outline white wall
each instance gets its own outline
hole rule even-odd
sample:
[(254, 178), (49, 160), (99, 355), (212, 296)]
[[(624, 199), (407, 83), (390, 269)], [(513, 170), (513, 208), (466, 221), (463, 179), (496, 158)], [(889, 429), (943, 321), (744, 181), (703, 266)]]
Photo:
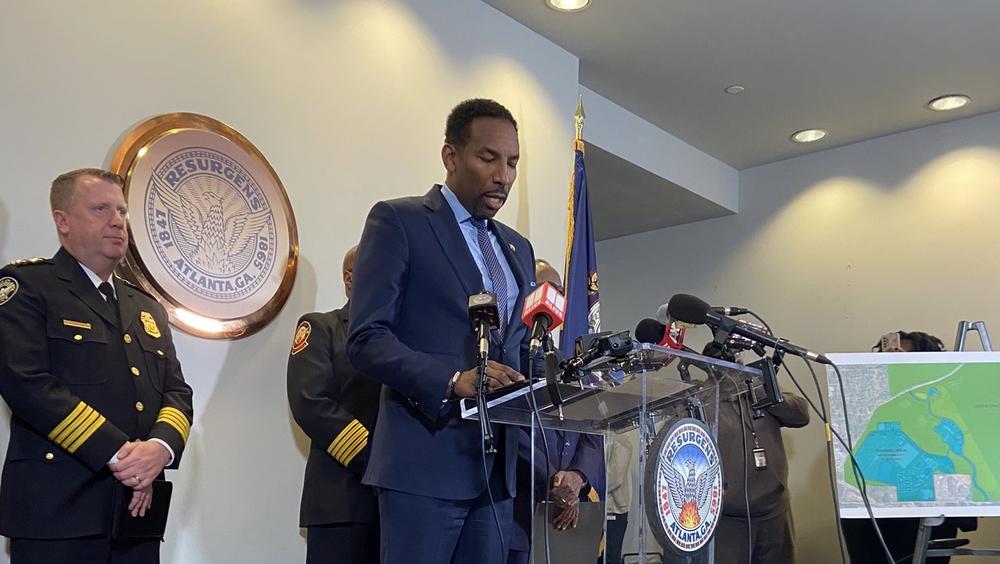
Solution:
[[(54, 254), (57, 244), (47, 206), (47, 186), (60, 171), (106, 163), (116, 140), (134, 124), (154, 114), (176, 111), (198, 112), (220, 119), (246, 135), (268, 158), (285, 185), (298, 220), (301, 248), (300, 272), (290, 300), (276, 320), (257, 335), (238, 341), (209, 341), (174, 333), (186, 375), (195, 390), (196, 420), (181, 470), (171, 475), (177, 486), (162, 560), (171, 564), (301, 562), (305, 548), (297, 524), (305, 445), (289, 416), (285, 396), (285, 358), (299, 313), (331, 309), (344, 303), (339, 269), (343, 252), (357, 241), (368, 209), (378, 199), (422, 193), (444, 177), (439, 155), (447, 111), (464, 97), (487, 96), (503, 101), (519, 120), (522, 158), (514, 193), (500, 217), (532, 239), (538, 255), (561, 261), (565, 234), (565, 205), (572, 160), (572, 119), (578, 92), (578, 59), (481, 2), (443, 0), (381, 1), (295, 0), (239, 2), (185, 0), (140, 2), (7, 2), (0, 18), (0, 158), (6, 175), (0, 190), (0, 263), (19, 257)], [(0, 423), (0, 451), (6, 451), (8, 423), (5, 415)]]
[[(957, 320), (986, 320), (996, 343), (1000, 330), (1000, 302), (996, 293), (1000, 275), (995, 218), (1000, 210), (1000, 112), (950, 123), (919, 129), (742, 171), (740, 214), (603, 242), (598, 245), (602, 306), (606, 327), (633, 328), (639, 319), (651, 316), (673, 293), (690, 292), (713, 304), (748, 306), (766, 318), (778, 334), (816, 350), (828, 352), (867, 351), (883, 333), (897, 329), (929, 331), (952, 346)], [(833, 562), (839, 558), (833, 535), (833, 508), (828, 494), (822, 426), (815, 420), (807, 429), (785, 432), (790, 459), (790, 477), (800, 562)], [(1000, 526), (982, 520), (976, 542), (990, 546), (1000, 537)], [(706, 329), (694, 329), (689, 340), (699, 346), (710, 338)], [(793, 371), (801, 378), (808, 378), (808, 371), (793, 361)]]

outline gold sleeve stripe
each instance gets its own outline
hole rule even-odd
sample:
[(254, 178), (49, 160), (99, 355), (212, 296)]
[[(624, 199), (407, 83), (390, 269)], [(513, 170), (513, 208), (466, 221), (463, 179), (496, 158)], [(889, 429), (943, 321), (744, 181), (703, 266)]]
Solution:
[(163, 422), (174, 428), (181, 436), (183, 441), (186, 443), (190, 433), (190, 424), (186, 416), (179, 410), (173, 407), (165, 407), (160, 410), (156, 422)]
[(184, 421), (185, 420), (179, 420), (175, 414), (162, 413), (157, 417), (157, 422), (162, 422), (174, 428), (182, 438), (182, 441), (186, 443), (189, 433), (189, 429)]
[(49, 433), (48, 438), (56, 444), (72, 454), (89, 439), (106, 421), (105, 417), (85, 403), (81, 401), (64, 420)]
[(62, 420), (48, 435), (48, 439), (55, 441), (56, 437), (61, 434), (64, 430), (77, 420), (78, 417), (86, 410), (91, 408), (81, 401), (70, 413), (67, 417)]
[(350, 444), (346, 446), (342, 452), (335, 456), (336, 460), (345, 466), (349, 465), (358, 452), (367, 444), (367, 433), (357, 437)]
[(73, 443), (69, 445), (66, 450), (70, 453), (74, 453), (79, 447), (87, 441), (90, 437), (107, 419), (103, 416), (99, 416)]
[(70, 446), (76, 442), (78, 438), (82, 436), (101, 416), (99, 413), (92, 409), (90, 409), (88, 415), (64, 438), (57, 441), (58, 444), (63, 448), (69, 450)]
[(349, 465), (354, 458), (362, 451), (367, 444), (367, 436), (356, 444), (345, 456), (345, 459), (341, 462), (345, 466)]
[(334, 458), (339, 460), (357, 440), (366, 438), (368, 433), (366, 429), (361, 424), (349, 429), (345, 429), (333, 442), (327, 450)]
[(588, 494), (588, 500), (591, 502), (599, 502), (600, 500), (600, 496), (592, 486)]
[(350, 422), (338, 435), (327, 448), (327, 452), (343, 465), (348, 465), (353, 458), (367, 442), (368, 430), (356, 419)]

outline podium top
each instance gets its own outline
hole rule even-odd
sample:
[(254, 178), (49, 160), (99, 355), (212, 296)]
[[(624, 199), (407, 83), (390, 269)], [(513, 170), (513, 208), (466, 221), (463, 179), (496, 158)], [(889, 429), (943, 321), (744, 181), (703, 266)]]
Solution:
[[(719, 381), (726, 379), (738, 381), (761, 377), (758, 369), (703, 356), (696, 353), (638, 342), (630, 353), (621, 358), (601, 357), (585, 366), (581, 381), (548, 385), (544, 378), (499, 397), (487, 400), (491, 421), (499, 423), (528, 426), (532, 424), (533, 403), (537, 405), (543, 427), (593, 433), (601, 433), (608, 430), (624, 430), (636, 426), (642, 411), (656, 418), (678, 415), (688, 404), (686, 400), (714, 392)], [(478, 417), (478, 407), (473, 399), (464, 399), (461, 403), (462, 417), (470, 419)]]

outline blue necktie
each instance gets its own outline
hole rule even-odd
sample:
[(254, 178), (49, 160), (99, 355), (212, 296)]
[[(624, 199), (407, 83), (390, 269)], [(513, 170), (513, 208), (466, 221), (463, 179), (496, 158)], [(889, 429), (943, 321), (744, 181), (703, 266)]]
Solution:
[(486, 219), (470, 218), (477, 231), (477, 240), (487, 268), (489, 277), (493, 286), (493, 291), (496, 296), (500, 319), (499, 335), (504, 335), (507, 323), (508, 309), (508, 292), (505, 276), (490, 240)]

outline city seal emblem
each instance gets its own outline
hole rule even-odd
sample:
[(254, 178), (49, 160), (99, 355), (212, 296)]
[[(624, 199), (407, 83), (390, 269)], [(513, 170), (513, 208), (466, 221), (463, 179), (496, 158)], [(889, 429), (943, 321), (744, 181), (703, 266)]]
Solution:
[[(115, 155), (112, 169), (127, 179), (126, 197), (130, 213), (131, 245), (123, 265), (124, 276), (159, 298), (166, 308), (171, 322), (187, 332), (211, 338), (233, 338), (248, 335), (264, 326), (274, 317), (290, 293), (297, 261), (297, 232), (290, 204), (277, 175), (257, 149), (238, 132), (216, 120), (195, 114), (169, 114), (152, 118), (133, 129)], [(147, 334), (160, 334), (153, 320), (142, 319)]]
[(646, 469), (645, 484), (647, 497), (645, 501), (646, 512), (653, 532), (660, 544), (679, 554), (691, 555), (710, 544), (721, 514), (723, 487), (721, 460), (717, 446), (707, 427), (696, 419), (684, 418), (659, 434), (653, 443), (650, 457)]

